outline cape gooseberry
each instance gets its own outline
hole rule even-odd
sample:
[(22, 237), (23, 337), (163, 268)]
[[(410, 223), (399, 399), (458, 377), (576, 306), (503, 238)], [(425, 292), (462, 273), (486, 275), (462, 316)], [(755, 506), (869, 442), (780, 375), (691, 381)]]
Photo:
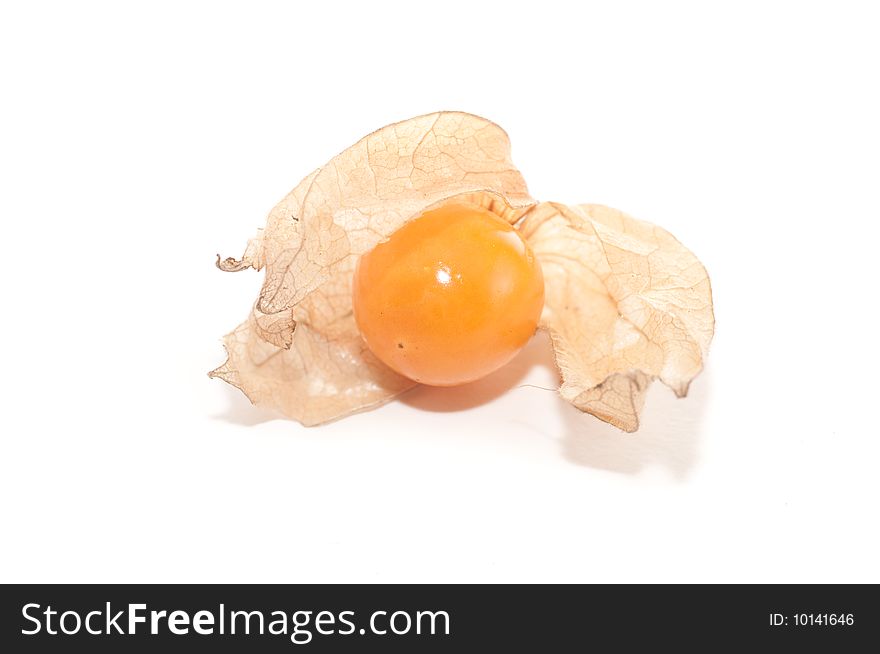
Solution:
[(427, 385), (448, 386), (470, 382), (490, 374), (511, 360), (535, 332), (544, 303), (544, 284), (541, 268), (532, 251), (516, 229), (486, 208), (454, 201), (421, 214), (360, 258), (353, 280), (353, 307), (357, 325), (370, 350), (384, 363), (403, 376)]

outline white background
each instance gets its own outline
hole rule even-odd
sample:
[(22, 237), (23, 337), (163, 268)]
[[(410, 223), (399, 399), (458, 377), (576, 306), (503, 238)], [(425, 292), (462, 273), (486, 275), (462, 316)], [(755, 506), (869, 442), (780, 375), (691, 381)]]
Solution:
[[(427, 581), (880, 581), (877, 285), (880, 157), (879, 21), (870, 3), (490, 3), (445, 1), (426, 3), (20, 3), (0, 9), (0, 215), (2, 234), (2, 474), (0, 478), (0, 581), (236, 582)], [(312, 430), (251, 407), (243, 395), (205, 374), (224, 359), (219, 337), (245, 317), (262, 281), (259, 273), (224, 274), (214, 269), (214, 254), (238, 255), (273, 204), (309, 172), (365, 134), (387, 123), (439, 109), (462, 109), (492, 118), (510, 133), (515, 161), (538, 199), (609, 204), (670, 229), (703, 260), (712, 277), (718, 325), (707, 368), (684, 401), (657, 384), (650, 390), (641, 432), (628, 436), (576, 411), (545, 389), (556, 384), (547, 342), (538, 337), (510, 367), (477, 384), (452, 390), (419, 389), (387, 407)]]

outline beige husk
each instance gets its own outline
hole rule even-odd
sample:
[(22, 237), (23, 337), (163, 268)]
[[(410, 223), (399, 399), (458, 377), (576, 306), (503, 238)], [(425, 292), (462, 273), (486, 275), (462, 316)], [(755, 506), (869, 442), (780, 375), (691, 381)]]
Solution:
[(694, 255), (665, 230), (601, 205), (566, 206), (554, 203), (541, 203), (525, 214), (519, 228), (541, 262), (545, 280), (545, 306), (540, 325), (549, 332), (563, 381), (559, 393), (576, 407), (626, 431), (637, 431), (646, 390), (651, 380), (658, 378), (680, 397), (686, 396), (690, 381), (701, 371), (714, 328), (710, 283), (706, 271)]
[(384, 366), (363, 344), (352, 315), (351, 284), (358, 257), (431, 206), (461, 195), (481, 204), (520, 228), (543, 265), (546, 287), (546, 304), (541, 326), (549, 330), (563, 380), (560, 394), (575, 406), (625, 430), (635, 431), (647, 384), (657, 377), (683, 397), (690, 381), (700, 370), (713, 330), (711, 295), (707, 274), (696, 258), (665, 231), (594, 204), (573, 207), (533, 201), (522, 177), (511, 161), (507, 133), (486, 119), (459, 112), (439, 112), (394, 124), (372, 133), (308, 176), (270, 212), (266, 227), (249, 241), (242, 259), (218, 259), (217, 266), (226, 271), (265, 268), (265, 282), (248, 319), (224, 338), (228, 361), (210, 373), (241, 389), (255, 405), (274, 408), (306, 425), (317, 425), (385, 402), (415, 384)]
[(481, 117), (455, 112), (442, 112), (415, 118), (382, 128), (353, 145), (307, 177), (270, 212), (266, 228), (250, 241), (241, 260), (217, 261), (221, 269), (235, 271), (251, 267), (266, 270), (265, 283), (248, 319), (223, 339), (229, 359), (212, 373), (242, 390), (256, 405), (274, 408), (308, 426), (323, 423), (385, 402), (415, 384), (384, 366), (364, 345), (353, 319), (351, 293), (353, 273), (358, 257), (427, 208), (454, 196), (467, 195), (514, 222), (533, 203), (522, 177), (511, 162), (509, 140), (502, 129)]

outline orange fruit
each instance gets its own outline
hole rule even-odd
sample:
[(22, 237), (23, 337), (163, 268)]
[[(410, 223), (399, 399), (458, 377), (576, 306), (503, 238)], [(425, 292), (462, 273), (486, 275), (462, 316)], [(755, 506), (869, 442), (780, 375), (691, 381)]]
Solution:
[(417, 382), (441, 387), (471, 382), (493, 372), (511, 360), (535, 332), (543, 306), (544, 284), (540, 265), (526, 242), (512, 225), (480, 206), (454, 202), (428, 211), (408, 223), (360, 258), (354, 277), (353, 296), (354, 315), (361, 334), (372, 352), (393, 370)]

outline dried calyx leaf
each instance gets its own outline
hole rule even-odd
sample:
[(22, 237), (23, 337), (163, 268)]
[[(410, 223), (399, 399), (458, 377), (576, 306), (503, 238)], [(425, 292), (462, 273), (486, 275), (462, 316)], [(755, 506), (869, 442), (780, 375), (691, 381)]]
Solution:
[(541, 325), (549, 331), (563, 380), (559, 393), (576, 407), (629, 432), (639, 427), (639, 414), (649, 382), (657, 377), (680, 397), (686, 395), (690, 381), (700, 372), (714, 329), (714, 321), (710, 284), (706, 271), (694, 255), (665, 230), (600, 205), (567, 206), (554, 203), (540, 203), (524, 216), (519, 227), (541, 262), (545, 280), (545, 307)]
[(221, 270), (266, 269), (264, 286), (248, 320), (224, 338), (229, 359), (210, 374), (239, 387), (255, 404), (275, 408), (307, 425), (319, 424), (385, 402), (414, 384), (380, 363), (364, 345), (352, 316), (351, 284), (358, 257), (431, 206), (464, 193), (513, 223), (533, 203), (522, 177), (511, 162), (508, 137), (500, 127), (482, 118), (459, 112), (440, 112), (397, 123), (372, 133), (308, 176), (270, 212), (266, 228), (250, 241), (242, 259), (217, 260)]

